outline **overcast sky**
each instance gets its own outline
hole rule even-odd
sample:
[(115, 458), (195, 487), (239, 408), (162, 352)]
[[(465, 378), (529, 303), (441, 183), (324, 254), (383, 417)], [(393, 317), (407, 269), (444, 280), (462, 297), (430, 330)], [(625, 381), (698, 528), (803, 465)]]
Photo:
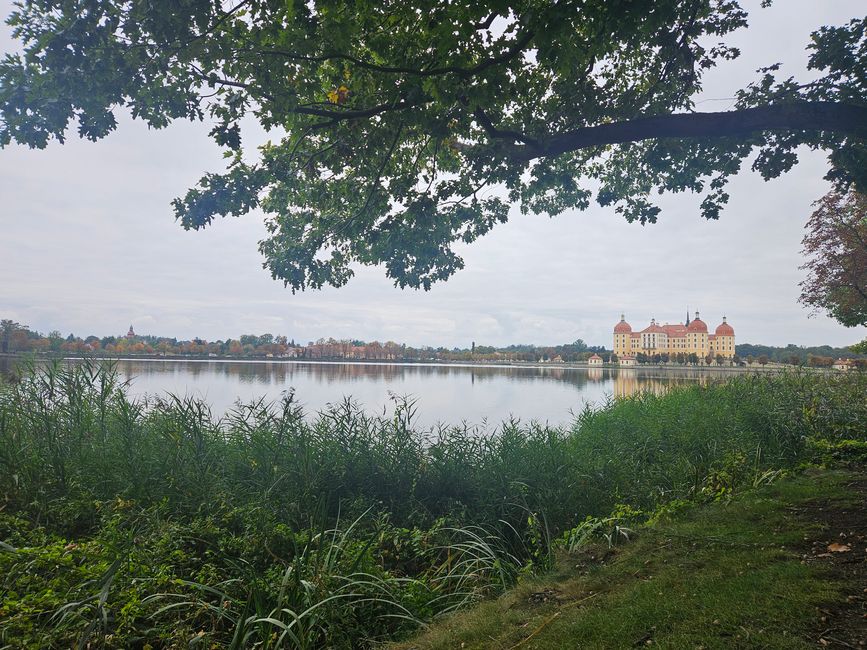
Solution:
[[(813, 318), (797, 303), (801, 238), (811, 203), (827, 192), (825, 155), (802, 151), (801, 163), (786, 177), (767, 183), (747, 170), (731, 182), (731, 203), (716, 223), (701, 219), (695, 196), (665, 197), (660, 223), (642, 228), (599, 206), (554, 218), (514, 214), (511, 221), (464, 250), (466, 269), (429, 292), (395, 289), (379, 269), (363, 268), (345, 288), (293, 295), (262, 269), (256, 242), (264, 236), (261, 214), (223, 221), (203, 232), (184, 232), (174, 221), (169, 201), (185, 192), (206, 171), (222, 170), (221, 152), (207, 137), (208, 125), (178, 123), (162, 131), (150, 131), (142, 124), (123, 118), (116, 133), (96, 144), (73, 139), (37, 152), (16, 145), (0, 151), (0, 315), (44, 331), (104, 335), (124, 333), (132, 322), (137, 333), (215, 339), (268, 331), (304, 342), (322, 337), (394, 340), (412, 345), (466, 346), (470, 344), (559, 343), (582, 338), (589, 343), (611, 345), (611, 330), (623, 311), (633, 326), (645, 327), (651, 317), (670, 322), (682, 321), (688, 305), (713, 327), (727, 314), (740, 342), (849, 345), (865, 337), (865, 329), (847, 329), (824, 317)], [(754, 69), (782, 60), (784, 73), (804, 77), (808, 33), (821, 24), (839, 24), (864, 13), (862, 0), (780, 0), (770, 9), (758, 9), (759, 1), (742, 3), (751, 11), (751, 27), (733, 37), (743, 57), (708, 77), (701, 110), (725, 110), (736, 90), (755, 77)], [(0, 33), (0, 52), (15, 48), (5, 24)], [(12, 2), (0, 0), (0, 14), (9, 15)]]

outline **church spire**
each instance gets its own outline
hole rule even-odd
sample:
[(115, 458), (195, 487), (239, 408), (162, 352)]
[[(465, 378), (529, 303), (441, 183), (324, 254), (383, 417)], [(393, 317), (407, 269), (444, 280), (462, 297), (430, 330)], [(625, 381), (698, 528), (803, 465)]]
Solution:
[(689, 310), (687, 305), (686, 318), (685, 326), (689, 326), (690, 323)]

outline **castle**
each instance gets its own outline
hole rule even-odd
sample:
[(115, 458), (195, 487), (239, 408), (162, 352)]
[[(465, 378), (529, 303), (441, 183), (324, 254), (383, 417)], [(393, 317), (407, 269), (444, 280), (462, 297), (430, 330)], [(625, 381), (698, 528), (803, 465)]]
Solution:
[(721, 356), (728, 359), (735, 357), (735, 334), (733, 329), (727, 322), (724, 315), (720, 325), (716, 327), (714, 334), (709, 334), (707, 324), (700, 319), (698, 310), (694, 319), (690, 321), (688, 312), (685, 324), (661, 325), (653, 319), (648, 327), (638, 332), (633, 332), (632, 327), (626, 322), (623, 313), (620, 321), (614, 328), (614, 353), (621, 358), (631, 358), (640, 352), (647, 355), (666, 354), (672, 356), (680, 354), (688, 355), (695, 354), (700, 358)]

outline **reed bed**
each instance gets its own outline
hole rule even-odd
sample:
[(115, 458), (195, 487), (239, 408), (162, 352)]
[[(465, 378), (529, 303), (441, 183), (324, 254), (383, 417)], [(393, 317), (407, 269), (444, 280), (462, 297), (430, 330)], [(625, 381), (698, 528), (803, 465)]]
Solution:
[(644, 394), (581, 411), (571, 426), (558, 428), (511, 421), (485, 436), (463, 426), (421, 431), (414, 424), (414, 403), (398, 399), (391, 415), (368, 415), (349, 399), (311, 416), (303, 413), (290, 392), (280, 401), (240, 404), (224, 417), (215, 417), (204, 401), (169, 395), (144, 401), (131, 398), (110, 363), (87, 362), (23, 368), (17, 380), (0, 388), (0, 647), (254, 647), (265, 648), (368, 647), (405, 634), (444, 614), (509, 588), (524, 576), (550, 568), (556, 545), (572, 546), (592, 534), (606, 534), (611, 542), (634, 522), (681, 501), (720, 498), (741, 486), (760, 483), (805, 463), (864, 453), (867, 437), (867, 377), (860, 375), (745, 375), (712, 385), (680, 387), (663, 396)]

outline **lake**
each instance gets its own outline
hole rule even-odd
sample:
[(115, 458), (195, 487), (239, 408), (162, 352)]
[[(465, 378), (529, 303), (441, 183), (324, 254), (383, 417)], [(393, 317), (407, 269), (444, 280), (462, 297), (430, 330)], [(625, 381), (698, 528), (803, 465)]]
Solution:
[[(210, 404), (215, 415), (222, 415), (239, 400), (246, 402), (262, 397), (278, 400), (285, 391), (294, 390), (297, 400), (309, 414), (349, 396), (371, 413), (393, 410), (391, 395), (416, 399), (418, 426), (427, 428), (439, 423), (494, 427), (511, 417), (563, 425), (587, 404), (601, 405), (611, 396), (627, 396), (639, 391), (665, 392), (671, 385), (730, 377), (726, 371), (678, 369), (644, 369), (572, 368), (553, 365), (540, 367), (518, 366), (442, 365), (392, 363), (345, 363), (341, 362), (144, 360), (136, 359), (118, 361), (119, 376), (130, 383), (130, 393), (135, 396), (172, 394), (202, 397)], [(9, 361), (0, 359), (0, 372), (5, 362), (8, 370)]]

